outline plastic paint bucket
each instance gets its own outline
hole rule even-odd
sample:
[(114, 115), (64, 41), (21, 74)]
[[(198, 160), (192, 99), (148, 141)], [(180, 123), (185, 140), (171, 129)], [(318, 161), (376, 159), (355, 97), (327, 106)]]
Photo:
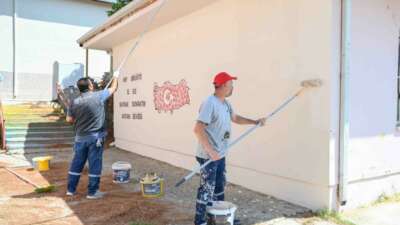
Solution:
[(48, 171), (50, 168), (50, 160), (53, 158), (50, 156), (43, 156), (39, 157), (36, 157), (32, 159), (35, 169), (39, 171)]
[(161, 178), (154, 173), (150, 174), (146, 174), (146, 176), (140, 180), (142, 195), (145, 197), (151, 198), (155, 198), (160, 197), (164, 195), (164, 180), (165, 179)]
[(235, 214), (237, 207), (236, 205), (230, 202), (222, 201), (215, 201), (217, 202), (213, 202), (213, 205), (207, 207), (207, 211), (209, 218), (209, 219), (213, 220), (217, 224), (228, 224), (232, 225), (234, 224)]
[(113, 182), (116, 183), (128, 183), (130, 180), (130, 176), (131, 164), (127, 162), (119, 161), (112, 164), (113, 176)]

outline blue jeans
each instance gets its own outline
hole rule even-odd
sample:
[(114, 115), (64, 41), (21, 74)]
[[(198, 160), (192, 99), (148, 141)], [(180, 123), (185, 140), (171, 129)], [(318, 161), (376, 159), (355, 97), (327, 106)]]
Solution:
[(89, 164), (89, 172), (88, 195), (94, 195), (99, 188), (100, 181), (102, 168), (103, 148), (103, 139), (97, 140), (99, 139), (94, 138), (90, 140), (80, 141), (79, 142), (75, 141), (74, 148), (74, 156), (70, 168), (68, 175), (68, 192), (75, 193), (77, 188), (82, 171), (87, 160)]
[[(207, 205), (211, 205), (213, 201), (224, 201), (225, 197), (224, 192), (226, 182), (226, 178), (225, 174), (226, 172), (225, 157), (217, 161), (213, 161), (200, 171), (200, 186), (198, 189), (196, 205), (196, 213), (194, 221), (195, 225), (202, 225), (207, 223), (207, 214), (206, 209)], [(196, 158), (200, 165), (204, 164), (207, 160), (198, 157)]]

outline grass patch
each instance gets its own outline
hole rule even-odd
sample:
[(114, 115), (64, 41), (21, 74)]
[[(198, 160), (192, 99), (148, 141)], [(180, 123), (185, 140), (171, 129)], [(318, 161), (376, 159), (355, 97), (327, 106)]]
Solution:
[(342, 218), (340, 214), (336, 212), (324, 209), (318, 212), (317, 211), (317, 216), (322, 219), (339, 224), (340, 225), (357, 225), (352, 222)]
[(128, 225), (154, 225), (154, 224), (146, 222), (132, 222)]
[(375, 205), (385, 203), (393, 203), (400, 202), (400, 193), (399, 193), (389, 196), (384, 193), (379, 196), (379, 198), (371, 205)]
[(52, 185), (49, 186), (41, 188), (36, 188), (34, 191), (38, 194), (42, 193), (46, 193), (53, 192), (57, 190), (56, 186)]

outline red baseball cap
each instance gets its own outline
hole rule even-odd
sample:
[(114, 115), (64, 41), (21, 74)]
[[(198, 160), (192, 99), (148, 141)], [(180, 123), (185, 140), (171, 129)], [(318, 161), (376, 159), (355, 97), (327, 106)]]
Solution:
[(225, 72), (221, 72), (219, 73), (214, 77), (214, 81), (213, 84), (219, 87), (220, 86), (231, 80), (237, 80), (237, 77), (234, 77)]

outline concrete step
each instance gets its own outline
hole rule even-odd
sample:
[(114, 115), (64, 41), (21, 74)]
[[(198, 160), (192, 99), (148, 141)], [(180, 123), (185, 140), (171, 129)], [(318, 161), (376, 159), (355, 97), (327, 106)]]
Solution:
[(68, 148), (73, 146), (73, 143), (71, 142), (66, 141), (66, 142), (51, 143), (47, 142), (42, 143), (42, 142), (29, 143), (19, 142), (11, 143), (7, 143), (8, 152), (9, 151), (25, 149), (24, 150), (34, 149), (38, 150), (42, 149), (55, 148)]
[(53, 137), (45, 136), (47, 137), (39, 136), (23, 136), (19, 137), (10, 137), (6, 138), (7, 144), (15, 142), (47, 142), (55, 143), (60, 142), (69, 141), (73, 142), (73, 136), (69, 136)]
[(25, 114), (39, 114), (37, 113), (46, 114), (55, 113), (55, 110), (52, 108), (30, 108), (32, 109), (26, 108), (12, 108), (12, 109), (5, 107), (3, 110), (5, 115)]
[(74, 136), (74, 134), (73, 130), (60, 131), (56, 130), (51, 131), (45, 130), (8, 130), (10, 131), (6, 132), (6, 138), (21, 137), (70, 137)]
[(3, 107), (10, 110), (15, 109), (51, 109), (57, 105), (50, 103), (42, 103), (38, 104), (34, 103), (18, 104), (10, 104), (4, 103)]
[(73, 127), (69, 126), (59, 126), (43, 127), (45, 126), (35, 127), (20, 126), (16, 127), (6, 127), (6, 136), (9, 132), (11, 136), (13, 134), (18, 135), (22, 135), (26, 134), (27, 135), (34, 134), (39, 132), (44, 134), (45, 135), (51, 133), (55, 133), (62, 132), (60, 133), (74, 132), (74, 131)]
[(19, 126), (10, 127), (12, 126), (8, 127), (6, 127), (6, 133), (11, 132), (60, 132), (73, 131), (73, 127), (71, 126), (64, 126), (42, 127), (37, 127)]
[(62, 146), (58, 148), (30, 148), (22, 149), (24, 148), (18, 149), (11, 149), (7, 151), (7, 154), (12, 155), (18, 155), (31, 154), (35, 155), (40, 154), (50, 154), (64, 152), (69, 153), (67, 152), (72, 152), (73, 148), (73, 146), (69, 146), (63, 147)]
[(45, 118), (52, 119), (55, 117), (65, 117), (65, 115), (60, 113), (53, 113), (49, 112), (51, 113), (22, 113), (8, 114), (4, 114), (4, 118), (7, 120), (14, 120), (30, 118), (34, 119), (41, 118)]
[(28, 111), (26, 112), (7, 112), (9, 113), (4, 112), (2, 113), (6, 116), (4, 117), (9, 117), (11, 118), (16, 117), (16, 118), (20, 117), (31, 116), (55, 116), (64, 115), (63, 113), (57, 112), (52, 112), (54, 111), (48, 112), (36, 112)]
[(46, 102), (40, 102), (36, 103), (4, 105), (4, 113), (6, 121), (6, 134), (7, 148), (11, 151), (19, 151), (48, 149), (69, 148), (73, 147), (74, 134), (72, 125), (66, 123), (64, 115), (56, 111), (50, 103)]
[(57, 116), (45, 117), (47, 116), (39, 116), (35, 117), (28, 115), (24, 117), (14, 118), (16, 117), (12, 118), (6, 117), (6, 123), (19, 123), (17, 122), (24, 123), (22, 122), (26, 123), (33, 122), (33, 123), (40, 122), (66, 122), (65, 117)]
[(11, 101), (4, 100), (4, 105), (8, 107), (51, 107), (54, 103), (50, 101), (20, 101), (22, 100), (18, 101), (9, 100)]
[(65, 121), (50, 121), (52, 122), (46, 121), (41, 122), (23, 121), (6, 121), (5, 126), (6, 124), (6, 128), (13, 128), (24, 127), (29, 128), (42, 127), (40, 128), (47, 127), (56, 127), (71, 126), (70, 124)]

